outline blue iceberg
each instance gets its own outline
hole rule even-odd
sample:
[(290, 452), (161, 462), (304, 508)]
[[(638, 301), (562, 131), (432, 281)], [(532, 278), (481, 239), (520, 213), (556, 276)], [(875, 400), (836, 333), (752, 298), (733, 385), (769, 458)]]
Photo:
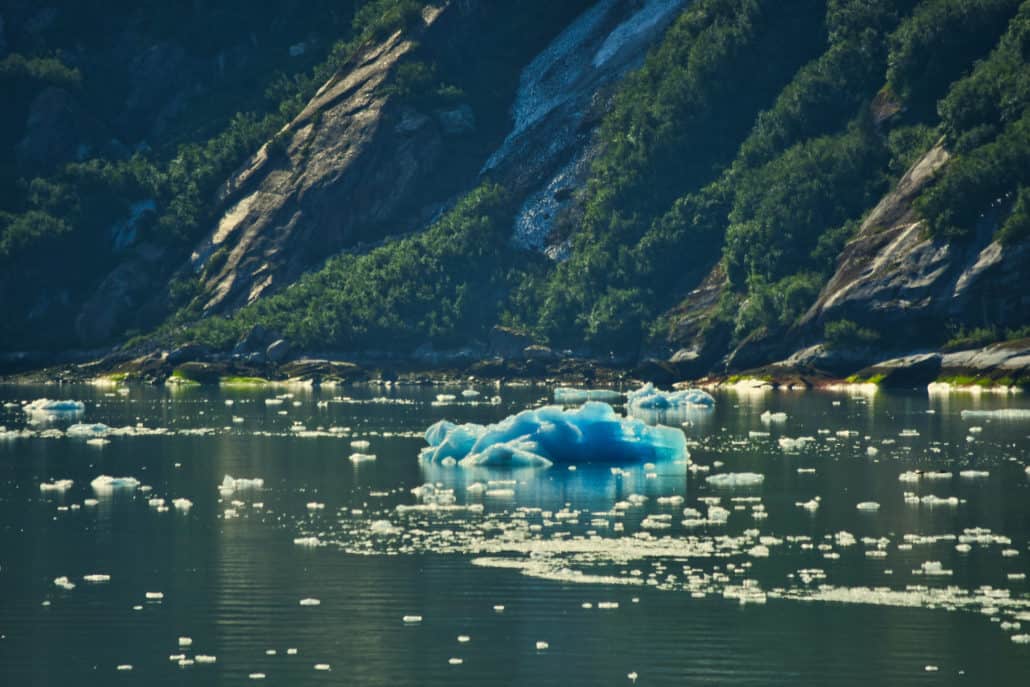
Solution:
[(547, 467), (553, 464), (573, 465), (594, 463), (617, 464), (681, 459), (688, 455), (682, 430), (666, 427), (652, 427), (638, 419), (621, 417), (607, 403), (588, 402), (579, 408), (566, 410), (556, 405), (527, 410), (490, 425), (456, 424), (443, 420), (429, 427), (424, 436), (429, 446), (421, 451), (420, 460), (434, 464), (455, 464), (465, 467)]
[(655, 388), (650, 382), (638, 389), (627, 394), (627, 407), (631, 409), (652, 410), (663, 410), (695, 407), (710, 408), (715, 406), (715, 400), (711, 395), (701, 389), (687, 389), (670, 392), (666, 392)]

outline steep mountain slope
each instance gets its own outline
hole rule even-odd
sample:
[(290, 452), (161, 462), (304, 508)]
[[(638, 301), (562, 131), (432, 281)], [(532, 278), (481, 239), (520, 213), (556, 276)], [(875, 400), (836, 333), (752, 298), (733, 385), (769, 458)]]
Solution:
[[(143, 345), (145, 351), (187, 343), (205, 343), (209, 355), (245, 354), (259, 361), (269, 340), (285, 337), (296, 351), (438, 359), (443, 348), (477, 358), (519, 347), (490, 348), (495, 339), (537, 344), (533, 356), (581, 356), (630, 364), (647, 357), (668, 360), (680, 376), (751, 368), (788, 358), (797, 350), (854, 351), (853, 365), (865, 365), (876, 355), (939, 347), (950, 339), (986, 342), (1019, 336), (1030, 322), (1030, 309), (1019, 289), (1030, 233), (1030, 2), (1018, 0), (612, 0), (518, 5), (458, 1), (433, 4), (376, 0), (376, 13), (395, 8), (403, 17), (366, 37), (231, 173), (222, 173), (214, 199), (189, 212), (189, 252), (139, 233), (86, 302), (72, 301), (81, 342), (100, 342), (177, 310)], [(165, 218), (179, 206), (157, 199)], [(123, 221), (117, 235), (134, 235)]]

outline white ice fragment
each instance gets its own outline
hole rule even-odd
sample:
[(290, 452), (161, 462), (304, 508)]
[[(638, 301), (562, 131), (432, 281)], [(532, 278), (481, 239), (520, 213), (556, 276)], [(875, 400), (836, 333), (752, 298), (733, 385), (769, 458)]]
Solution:
[(989, 471), (968, 469), (970, 470), (964, 470), (959, 472), (959, 477), (966, 479), (981, 479), (988, 478), (990, 474)]
[(463, 663), (463, 658), (453, 657), (448, 659), (449, 666), (450, 665), (462, 665)]
[(572, 404), (583, 403), (589, 401), (604, 401), (608, 402), (621, 400), (624, 394), (615, 390), (603, 389), (584, 389), (565, 387), (559, 387), (554, 390), (554, 399), (555, 403)]
[(316, 598), (304, 598), (299, 600), (299, 605), (308, 607), (319, 606), (321, 602)]
[(331, 665), (327, 663), (319, 663), (314, 665), (314, 670), (319, 671), (331, 671)]
[(219, 486), (219, 492), (225, 495), (229, 495), (238, 490), (259, 489), (263, 488), (264, 482), (263, 478), (234, 478), (226, 473), (222, 482)]
[(100, 573), (95, 573), (91, 574), (83, 575), (83, 580), (90, 583), (105, 583), (110, 581), (112, 577), (108, 574)]
[(186, 636), (182, 636), (178, 638), (178, 647), (187, 647), (191, 646), (193, 642), (192, 638)]
[(349, 443), (351, 447), (357, 450), (362, 450), (370, 448), (370, 442), (366, 440), (354, 440)]
[(782, 423), (786, 422), (788, 418), (787, 414), (783, 412), (778, 412), (774, 413), (767, 410), (760, 415), (760, 419), (763, 424)]
[(159, 600), (163, 600), (164, 596), (163, 592), (145, 592), (145, 598), (152, 601)]
[(141, 483), (136, 479), (132, 477), (113, 477), (106, 475), (100, 475), (90, 482), (91, 486), (98, 494), (111, 494), (115, 489), (130, 488), (137, 488)]
[(714, 407), (715, 403), (714, 398), (705, 391), (698, 389), (686, 389), (670, 392), (665, 392), (657, 389), (649, 382), (638, 389), (627, 394), (627, 407), (632, 410), (636, 409), (653, 410), (664, 410), (673, 408)]
[(706, 476), (706, 482), (716, 487), (748, 487), (760, 485), (764, 482), (764, 475), (757, 473), (744, 472), (740, 473), (726, 473), (715, 475)]
[(372, 454), (358, 453), (354, 453), (349, 456), (349, 460), (353, 463), (361, 463), (375, 461), (377, 457)]
[(194, 503), (189, 499), (185, 498), (175, 498), (172, 502), (175, 509), (182, 512), (185, 512), (191, 509)]
[(61, 576), (54, 579), (53, 581), (54, 585), (63, 589), (67, 591), (73, 590), (76, 586), (69, 578), (65, 576)]
[(536, 650), (541, 651), (549, 649), (549, 643), (546, 641), (538, 640), (535, 644)]
[(41, 492), (47, 492), (52, 491), (59, 492), (63, 492), (71, 488), (74, 483), (72, 479), (63, 479), (59, 480), (53, 480), (49, 482), (40, 483), (40, 488)]
[(1030, 419), (1030, 408), (1004, 408), (1006, 409), (986, 410), (965, 410), (961, 411), (961, 415), (962, 419), (980, 418), (989, 419), (1018, 420)]
[(869, 512), (875, 512), (879, 510), (880, 504), (876, 502), (870, 501), (861, 502), (856, 505), (856, 509), (860, 511)]
[(466, 635), (458, 635), (456, 640), (460, 643), (468, 643), (470, 640), (470, 636)]
[(116, 667), (117, 672), (118, 671), (132, 671), (134, 667), (130, 664), (121, 664)]
[(424, 618), (420, 615), (406, 615), (402, 617), (402, 622), (406, 624), (414, 624), (421, 623)]
[(248, 674), (248, 678), (252, 680), (262, 680), (266, 678), (266, 674), (261, 672), (253, 672)]
[(199, 654), (194, 657), (196, 663), (201, 664), (212, 664), (217, 662), (217, 657), (213, 655)]
[(296, 545), (310, 547), (315, 547), (320, 546), (321, 542), (317, 536), (310, 536), (306, 537), (302, 537), (294, 538), (293, 543)]

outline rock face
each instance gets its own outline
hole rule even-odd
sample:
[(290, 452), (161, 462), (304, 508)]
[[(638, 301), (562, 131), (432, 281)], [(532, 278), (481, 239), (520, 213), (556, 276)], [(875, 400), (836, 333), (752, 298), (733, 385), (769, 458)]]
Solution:
[(87, 128), (86, 115), (73, 96), (66, 90), (54, 86), (43, 90), (32, 102), (26, 123), (24, 136), (14, 149), (20, 165), (34, 169), (49, 168), (76, 158), (80, 142), (84, 139)]
[(915, 335), (925, 341), (928, 333), (941, 332), (946, 321), (974, 327), (986, 322), (1004, 327), (1024, 324), (1030, 315), (1030, 299), (1025, 288), (1025, 275), (1030, 273), (1030, 247), (1026, 243), (1004, 247), (992, 239), (998, 207), (987, 211), (975, 235), (964, 241), (948, 241), (928, 237), (924, 224), (915, 214), (911, 204), (948, 160), (948, 153), (938, 144), (913, 166), (890, 194), (884, 197), (863, 223), (856, 237), (847, 244), (839, 260), (837, 270), (799, 326), (802, 331), (818, 332), (824, 322), (845, 319), (902, 338)]
[[(325, 84), (297, 117), (226, 182), (221, 198), (226, 209), (208, 237), (196, 248), (191, 259), (193, 270), (204, 274), (205, 309), (209, 311), (237, 307), (253, 301), (268, 290), (296, 279), (301, 273), (361, 238), (360, 231), (369, 225), (379, 225), (396, 213), (418, 179), (433, 167), (442, 150), (441, 126), (428, 117), (406, 112), (391, 124), (388, 112), (390, 97), (381, 87), (402, 58), (415, 49), (415, 42), (397, 32), (382, 43), (360, 53), (349, 67)], [(440, 9), (426, 14), (426, 32), (440, 16)]]

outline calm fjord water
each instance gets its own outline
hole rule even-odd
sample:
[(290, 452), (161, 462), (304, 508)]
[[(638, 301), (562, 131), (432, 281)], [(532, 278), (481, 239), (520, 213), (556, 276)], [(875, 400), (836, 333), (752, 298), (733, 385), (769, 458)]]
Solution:
[[(1030, 631), (1030, 595), (1025, 577), (1030, 557), (1030, 420), (961, 416), (961, 410), (1030, 406), (1027, 397), (802, 392), (720, 393), (713, 411), (660, 420), (685, 427), (694, 463), (637, 467), (615, 474), (606, 467), (467, 474), (460, 468), (423, 468), (417, 460), (422, 431), (437, 419), (490, 422), (549, 399), (549, 388), (480, 387), (480, 402), (462, 402), (460, 388), (296, 390), (278, 406), (264, 402), (284, 389), (233, 391), (52, 387), (0, 387), (0, 427), (33, 429), (31, 435), (0, 440), (0, 685), (224, 684), (315, 685), (630, 685), (636, 685), (1025, 684), (1030, 680), (1030, 646), (1011, 640)], [(21, 403), (44, 396), (85, 401), (81, 422), (168, 430), (158, 435), (136, 430), (98, 447), (76, 438), (42, 436), (47, 428), (67, 429), (69, 420), (27, 426)], [(432, 513), (410, 491), (430, 479), (453, 488), (459, 509)], [(717, 490), (704, 477), (723, 472), (756, 472), (766, 477), (760, 486)], [(123, 489), (96, 495), (89, 482), (101, 474), (135, 477), (153, 490)], [(264, 487), (219, 494), (224, 475), (264, 478)], [(191, 499), (188, 512), (158, 509), (149, 498)], [(701, 522), (716, 498), (730, 513), (727, 523)], [(52, 479), (74, 479), (69, 490), (41, 492), (39, 484)], [(952, 472), (909, 483), (898, 479), (910, 470)], [(216, 662), (179, 665), (179, 656), (215, 656)], [(482, 496), (465, 490), (475, 480), (494, 481)], [(764, 410), (786, 412), (786, 422), (763, 423)], [(375, 461), (352, 463), (354, 451), (376, 454)], [(433, 404), (442, 392), (459, 394), (455, 403)], [(780, 437), (813, 437), (797, 449)], [(108, 582), (84, 582), (89, 574), (111, 575)], [(880, 503), (879, 511), (855, 509), (867, 500)], [(63, 575), (76, 587), (67, 590), (53, 583)], [(368, 440), (368, 449), (350, 448), (353, 440)]]

